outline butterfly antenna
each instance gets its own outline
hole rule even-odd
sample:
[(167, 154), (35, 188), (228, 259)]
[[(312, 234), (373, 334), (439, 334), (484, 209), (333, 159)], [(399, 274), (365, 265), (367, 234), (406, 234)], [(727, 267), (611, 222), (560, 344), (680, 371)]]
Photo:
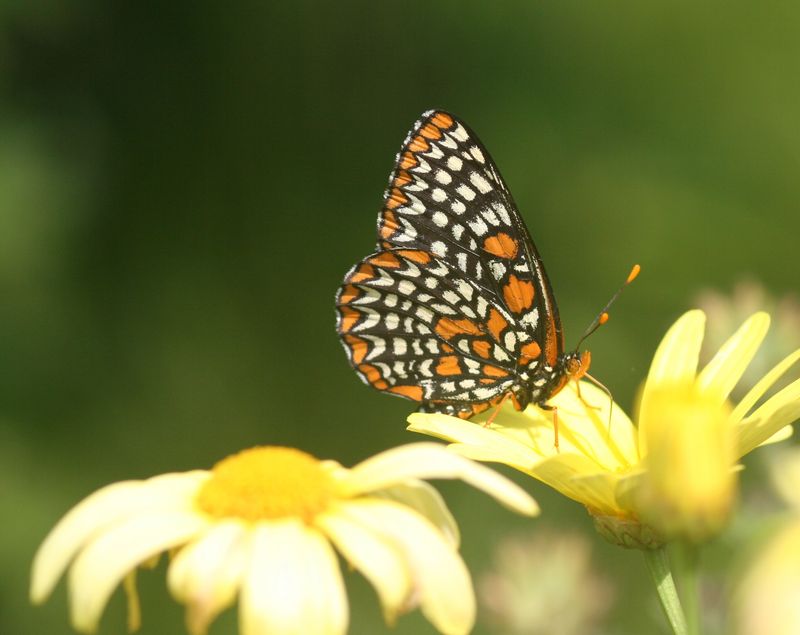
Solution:
[[(574, 349), (579, 350), (582, 342), (597, 330), (601, 326), (607, 322), (609, 318), (608, 310), (621, 293), (638, 275), (641, 268), (639, 264), (635, 264), (632, 268), (626, 279), (586, 330)], [(600, 386), (599, 382), (592, 380)]]

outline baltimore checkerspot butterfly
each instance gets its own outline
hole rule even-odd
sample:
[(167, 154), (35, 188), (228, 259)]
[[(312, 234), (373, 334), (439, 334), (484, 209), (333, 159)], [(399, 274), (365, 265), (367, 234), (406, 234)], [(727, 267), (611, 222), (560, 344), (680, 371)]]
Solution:
[[(444, 413), (468, 418), (510, 398), (518, 411), (533, 403), (550, 410), (546, 402), (563, 388), (569, 380), (583, 378), (590, 364), (590, 352), (565, 351), (562, 328), (554, 295), (540, 257), (510, 192), (488, 152), (468, 126), (448, 112), (434, 110), (425, 112), (410, 130), (396, 159), (377, 224), (377, 249), (349, 270), (336, 296), (337, 329), (351, 364), (363, 381), (379, 390), (420, 402), (422, 411)], [(588, 335), (607, 319), (605, 308), (583, 336)], [(635, 266), (626, 284), (639, 272)]]

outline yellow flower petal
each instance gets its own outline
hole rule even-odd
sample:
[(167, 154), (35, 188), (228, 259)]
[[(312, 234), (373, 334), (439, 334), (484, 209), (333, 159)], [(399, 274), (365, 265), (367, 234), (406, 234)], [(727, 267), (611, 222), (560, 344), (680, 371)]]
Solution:
[(615, 489), (619, 474), (608, 472), (600, 472), (594, 462), (580, 455), (562, 453), (540, 462), (530, 468), (528, 473), (568, 497), (592, 509), (592, 511), (610, 515), (625, 514), (616, 500)]
[(347, 629), (347, 602), (338, 562), (330, 545), (318, 530), (308, 527), (299, 520), (290, 519), (273, 522), (259, 522), (252, 531), (252, 556), (243, 583), (240, 604), (240, 627), (243, 635), (342, 635)]
[(749, 416), (742, 420), (736, 429), (737, 441), (737, 458), (745, 455), (777, 433), (783, 428), (800, 418), (800, 380), (796, 380), (773, 396), (758, 408)]
[(731, 416), (733, 421), (737, 421), (741, 420), (783, 374), (800, 359), (800, 348), (786, 357), (772, 369), (762, 378), (755, 385), (736, 406)]
[(795, 635), (800, 629), (800, 603), (797, 598), (800, 585), (800, 524), (796, 521), (784, 527), (771, 538), (745, 573), (734, 592), (732, 607), (735, 627), (733, 631), (736, 635)]
[(69, 571), (70, 605), (71, 620), (75, 629), (82, 632), (92, 632), (97, 626), (101, 614), (112, 592), (127, 574), (144, 561), (164, 551), (182, 544), (203, 531), (209, 523), (205, 518), (193, 512), (178, 511), (174, 512), (159, 512), (138, 516), (122, 521), (112, 528), (108, 528), (97, 538), (88, 543), (77, 557)]
[(187, 604), (187, 628), (192, 635), (205, 633), (210, 622), (223, 610), (233, 603), (240, 585), (249, 552), (248, 546), (249, 528), (244, 522), (234, 520), (219, 522), (197, 541), (181, 549), (170, 564), (168, 572), (168, 587), (178, 601)]
[(90, 495), (66, 514), (49, 533), (35, 555), (32, 568), (31, 601), (38, 604), (46, 599), (76, 553), (91, 539), (122, 520), (147, 511), (184, 509), (193, 493), (208, 476), (204, 470), (180, 474), (167, 474), (144, 481), (124, 481), (107, 486)]
[(530, 448), (499, 433), (495, 428), (485, 428), (480, 425), (443, 414), (429, 414), (415, 413), (408, 417), (409, 425), (408, 430), (430, 435), (447, 441), (459, 443), (476, 450), (477, 455), (468, 454), (459, 450), (460, 454), (478, 460), (504, 463), (523, 471), (532, 464), (532, 458)]
[(389, 539), (403, 551), (410, 565), (419, 595), (422, 612), (440, 632), (446, 635), (466, 635), (473, 628), (475, 617), (475, 599), (470, 576), (461, 558), (439, 532), (424, 518), (402, 506), (389, 501), (362, 499), (343, 503), (342, 510), (353, 520), (376, 534)]
[(438, 491), (426, 482), (419, 480), (410, 480), (401, 485), (394, 486), (372, 493), (372, 496), (391, 500), (406, 505), (422, 515), (432, 523), (451, 543), (453, 547), (458, 548), (460, 541), (460, 533), (456, 522)]
[(486, 493), (508, 508), (521, 514), (534, 515), (540, 512), (537, 503), (521, 488), (497, 472), (447, 450), (445, 446), (433, 443), (422, 442), (398, 447), (381, 453), (353, 467), (344, 485), (353, 493), (365, 493), (383, 489), (412, 478), (436, 478), (459, 479)]
[(659, 345), (651, 364), (647, 379), (647, 384), (674, 384), (687, 383), (694, 380), (704, 333), (705, 321), (705, 314), (697, 309), (685, 313), (671, 326)]
[(723, 403), (740, 379), (754, 356), (767, 333), (770, 322), (769, 315), (763, 312), (759, 312), (750, 317), (725, 343), (706, 366), (699, 374), (696, 381), (698, 388), (709, 395), (713, 394), (719, 403)]
[[(626, 414), (620, 407), (612, 408), (608, 395), (590, 382), (580, 382), (581, 396), (578, 396), (577, 385), (573, 382), (549, 402), (557, 408), (557, 415), (559, 423), (560, 451), (566, 453), (573, 451), (593, 459), (599, 466), (612, 471), (626, 468), (638, 463), (638, 454), (635, 428)], [(545, 429), (553, 430), (552, 420)], [(556, 454), (555, 449), (551, 448), (550, 454)]]
[(771, 479), (774, 486), (783, 499), (795, 508), (795, 511), (800, 510), (800, 490), (798, 490), (798, 484), (800, 484), (800, 449), (794, 448), (790, 450), (785, 450), (781, 453), (771, 462), (770, 467)]
[(386, 539), (360, 524), (341, 511), (338, 507), (334, 510), (321, 516), (316, 520), (316, 524), (332, 541), (348, 563), (363, 574), (375, 589), (379, 597), (386, 621), (391, 625), (398, 615), (406, 609), (413, 589), (413, 582), (403, 551)]
[(771, 436), (764, 441), (761, 442), (758, 447), (761, 447), (767, 445), (776, 444), (784, 441), (792, 437), (794, 432), (794, 429), (792, 425), (787, 425)]
[[(652, 416), (650, 403), (653, 391), (665, 386), (687, 385), (694, 382), (704, 333), (705, 315), (701, 310), (693, 310), (685, 313), (671, 326), (659, 345), (651, 363), (650, 369), (639, 399), (638, 421), (646, 420)], [(646, 438), (640, 425), (638, 442), (640, 458), (644, 458), (648, 451)]]

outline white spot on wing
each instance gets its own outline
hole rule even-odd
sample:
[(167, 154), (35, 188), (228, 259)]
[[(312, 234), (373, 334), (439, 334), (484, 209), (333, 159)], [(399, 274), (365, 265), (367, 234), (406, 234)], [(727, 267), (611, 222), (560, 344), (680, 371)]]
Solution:
[[(431, 245), (431, 251), (436, 255), (440, 257), (444, 257), (447, 252), (447, 247), (443, 241), (434, 241)], [(430, 288), (435, 288), (434, 286)], [(427, 285), (427, 279), (426, 282)]]
[(492, 260), (489, 265), (493, 277), (496, 281), (500, 281), (504, 276), (507, 270), (505, 265), (501, 262), (497, 260)]
[(467, 281), (461, 280), (457, 280), (456, 286), (458, 291), (467, 301), (471, 301), (472, 297), (474, 293), (474, 289)]
[(411, 281), (407, 280), (401, 280), (397, 286), (398, 293), (402, 295), (412, 295), (416, 288), (416, 287)]
[(476, 146), (470, 147), (470, 152), (473, 158), (480, 163), (484, 164), (485, 160), (484, 156), (481, 150)]
[(461, 240), (460, 239), (465, 229), (464, 225), (459, 224), (455, 224), (451, 229), (452, 229), (452, 233), (453, 237), (457, 240)]
[(435, 175), (435, 180), (444, 185), (447, 185), (452, 182), (452, 176), (447, 171), (440, 169)]
[(462, 168), (463, 162), (459, 157), (455, 156), (450, 156), (447, 160), (447, 166), (452, 170), (458, 171)]
[(485, 222), (481, 218), (477, 217), (466, 222), (475, 234), (479, 236), (483, 236), (488, 232), (488, 228)]
[(466, 185), (462, 184), (455, 189), (465, 200), (470, 201), (474, 199), (476, 195), (475, 191)]
[(395, 355), (401, 356), (406, 354), (407, 350), (407, 343), (405, 339), (395, 337), (392, 341), (392, 348)]
[(441, 295), (445, 300), (451, 304), (456, 305), (460, 302), (460, 296), (452, 290), (448, 289)]
[(466, 211), (466, 207), (462, 201), (455, 199), (451, 204), (451, 208), (454, 213), (460, 215)]
[(434, 201), (441, 203), (447, 199), (447, 195), (445, 191), (441, 188), (436, 187), (431, 192), (431, 196)]
[(472, 172), (470, 175), (470, 181), (482, 194), (486, 194), (493, 189), (491, 184), (480, 174), (477, 172)]
[(535, 329), (538, 323), (538, 308), (534, 308), (531, 310), (524, 314), (520, 319), (520, 323), (525, 325), (531, 330)]
[(446, 227), (448, 223), (448, 219), (447, 215), (440, 211), (433, 212), (432, 218), (433, 222), (439, 227)]
[(467, 141), (469, 137), (465, 129), (462, 124), (458, 124), (454, 130), (450, 134), (458, 141), (463, 143), (463, 142)]

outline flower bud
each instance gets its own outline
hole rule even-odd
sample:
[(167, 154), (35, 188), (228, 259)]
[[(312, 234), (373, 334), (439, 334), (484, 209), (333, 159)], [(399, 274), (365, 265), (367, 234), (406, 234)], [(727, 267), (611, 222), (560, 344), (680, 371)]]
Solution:
[(654, 527), (668, 539), (682, 539), (694, 542), (701, 542), (718, 534), (727, 522), (735, 497), (736, 475), (734, 470), (735, 450), (733, 432), (730, 422), (730, 408), (727, 403), (720, 404), (717, 396), (700, 392), (694, 384), (658, 388), (648, 395), (646, 407), (640, 418), (640, 436), (648, 452), (644, 460), (647, 469), (637, 493), (637, 510), (642, 520)]

